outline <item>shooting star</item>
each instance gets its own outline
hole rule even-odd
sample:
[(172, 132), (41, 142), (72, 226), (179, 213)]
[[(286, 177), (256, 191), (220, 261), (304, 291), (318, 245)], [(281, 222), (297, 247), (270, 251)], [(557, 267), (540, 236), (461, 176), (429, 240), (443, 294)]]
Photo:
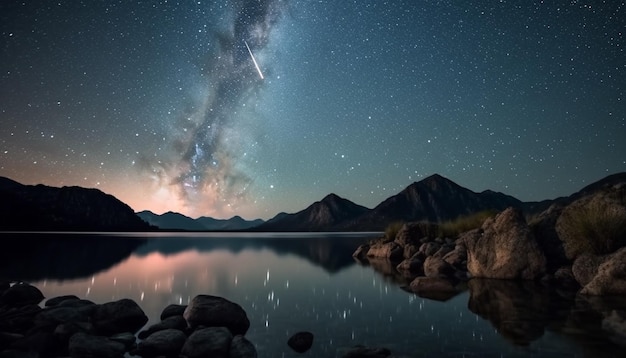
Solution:
[(249, 46), (245, 40), (244, 41), (244, 42), (249, 53), (251, 57), (257, 71), (261, 79), (264, 79), (264, 77), (256, 60)]

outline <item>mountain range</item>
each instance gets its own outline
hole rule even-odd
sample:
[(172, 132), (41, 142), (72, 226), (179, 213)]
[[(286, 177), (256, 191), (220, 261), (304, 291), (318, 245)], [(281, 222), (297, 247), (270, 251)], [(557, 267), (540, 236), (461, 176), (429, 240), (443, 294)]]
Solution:
[(486, 210), (501, 211), (508, 207), (520, 208), (528, 214), (538, 214), (554, 204), (565, 205), (580, 197), (619, 183), (626, 183), (626, 173), (616, 173), (589, 185), (569, 196), (538, 202), (523, 202), (509, 195), (488, 190), (478, 193), (465, 188), (438, 174), (413, 183), (397, 194), (390, 197), (371, 209), (354, 203), (335, 194), (330, 194), (297, 213), (280, 213), (266, 222), (260, 219), (248, 221), (238, 216), (225, 220), (202, 217), (193, 219), (178, 213), (170, 212), (160, 215), (147, 211), (133, 213), (131, 208), (117, 199), (98, 190), (75, 187), (54, 188), (41, 185), (33, 186), (23, 185), (9, 179), (0, 177), (0, 230), (84, 230), (123, 231), (148, 230), (156, 227), (166, 230), (219, 231), (245, 230), (252, 231), (381, 231), (394, 222), (426, 221), (440, 222)]

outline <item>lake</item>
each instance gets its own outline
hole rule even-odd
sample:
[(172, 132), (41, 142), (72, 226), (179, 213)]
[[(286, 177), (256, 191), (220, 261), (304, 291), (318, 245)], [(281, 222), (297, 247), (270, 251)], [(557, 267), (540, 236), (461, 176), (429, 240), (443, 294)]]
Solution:
[[(625, 298), (593, 298), (578, 296), (571, 292), (548, 289), (535, 284), (488, 280), (471, 280), (466, 291), (452, 297), (421, 297), (407, 290), (408, 279), (401, 276), (386, 262), (358, 263), (351, 256), (357, 245), (379, 234), (371, 233), (318, 233), (308, 234), (246, 233), (160, 233), (100, 234), (96, 233), (14, 234), (0, 234), (6, 248), (10, 239), (13, 244), (0, 253), (0, 278), (21, 279), (38, 287), (47, 298), (71, 293), (99, 304), (127, 297), (135, 300), (150, 318), (148, 325), (158, 322), (162, 309), (169, 304), (186, 304), (197, 294), (208, 294), (221, 296), (242, 305), (252, 323), (246, 337), (255, 344), (260, 357), (337, 357), (347, 348), (358, 344), (390, 349), (396, 357), (621, 357), (623, 351), (601, 328), (601, 317), (612, 309), (626, 307)], [(295, 353), (285, 343), (293, 333), (306, 330), (315, 334), (312, 350), (302, 354)]]

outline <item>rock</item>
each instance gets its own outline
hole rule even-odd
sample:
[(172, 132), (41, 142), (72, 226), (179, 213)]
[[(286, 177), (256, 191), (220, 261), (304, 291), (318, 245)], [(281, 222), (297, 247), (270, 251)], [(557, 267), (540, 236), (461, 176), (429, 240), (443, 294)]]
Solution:
[(287, 343), (290, 348), (299, 353), (303, 353), (307, 351), (311, 348), (313, 342), (314, 336), (311, 332), (297, 332), (288, 339)]
[(184, 317), (191, 329), (201, 325), (208, 327), (227, 327), (233, 335), (240, 334), (244, 336), (250, 325), (247, 315), (241, 306), (226, 299), (221, 297), (208, 295), (199, 295), (194, 297), (184, 312)]
[(15, 284), (9, 288), (4, 291), (0, 297), (0, 304), (12, 306), (24, 306), (34, 304), (38, 304), (45, 298), (39, 289), (29, 284), (20, 282)]
[(443, 258), (445, 255), (454, 250), (454, 246), (448, 245), (442, 245), (432, 256), (432, 257), (439, 258)]
[(407, 244), (403, 246), (403, 257), (406, 259), (413, 257), (419, 250), (419, 246), (417, 246), (413, 244)]
[(168, 317), (160, 322), (155, 324), (151, 326), (147, 329), (139, 332), (138, 337), (140, 339), (144, 339), (154, 333), (162, 330), (171, 329), (175, 329), (183, 331), (187, 328), (187, 323), (184, 317), (182, 316), (172, 316)]
[(257, 358), (257, 353), (256, 349), (253, 344), (242, 335), (237, 335), (232, 339), (229, 354), (229, 358)]
[(367, 257), (367, 252), (369, 251), (370, 247), (370, 245), (368, 244), (363, 244), (359, 246), (358, 247), (355, 251), (352, 256), (359, 259), (363, 260), (364, 259)]
[(359, 345), (351, 348), (342, 354), (341, 358), (385, 358), (390, 356), (391, 354), (390, 350), (386, 348), (372, 348)]
[(178, 357), (179, 354), (187, 339), (187, 336), (182, 331), (175, 329), (165, 329), (153, 333), (138, 344), (137, 349), (134, 355), (139, 355), (143, 357), (158, 357), (156, 356)]
[(48, 299), (45, 303), (45, 307), (51, 307), (56, 306), (63, 302), (63, 301), (70, 300), (80, 300), (77, 296), (73, 295), (63, 295), (65, 296), (60, 296)]
[(92, 317), (95, 328), (100, 334), (107, 335), (111, 335), (117, 333), (130, 332), (135, 333), (148, 322), (148, 318), (136, 302), (130, 299), (123, 299), (99, 305), (98, 305)]
[(425, 222), (411, 222), (403, 225), (398, 232), (394, 240), (398, 245), (402, 246), (411, 245), (420, 246), (420, 242), (419, 240), (424, 238), (433, 239), (437, 237), (438, 231), (438, 225), (433, 223)]
[(55, 326), (62, 323), (73, 322), (88, 322), (89, 318), (83, 314), (77, 309), (69, 307), (53, 307), (51, 308), (47, 308), (41, 311), (35, 318), (35, 325), (40, 326), (51, 325)]
[(423, 268), (425, 276), (430, 277), (446, 277), (450, 276), (454, 274), (455, 270), (451, 265), (442, 259), (434, 256), (431, 256), (426, 258), (424, 262)]
[(381, 243), (376, 243), (371, 245), (367, 253), (367, 257), (384, 258), (394, 261), (402, 260), (404, 252), (402, 247), (396, 243), (392, 241), (393, 242)]
[(441, 247), (441, 245), (435, 242), (426, 242), (421, 245), (418, 251), (418, 253), (422, 254), (426, 257), (434, 255)]
[(534, 280), (544, 275), (546, 270), (546, 260), (525, 220), (522, 212), (518, 209), (508, 208), (494, 218), (490, 218), (485, 221), (480, 229), (476, 229), (463, 234), (463, 241), (467, 249), (467, 268), (472, 277)]
[(123, 332), (125, 333), (121, 333), (113, 335), (109, 337), (110, 340), (121, 343), (124, 345), (126, 350), (131, 350), (134, 346), (136, 342), (136, 338), (135, 335), (129, 332)]
[(102, 336), (94, 336), (83, 333), (76, 333), (69, 339), (69, 353), (72, 358), (120, 358), (124, 357), (125, 349), (124, 345), (122, 343), (116, 342)]
[(68, 322), (66, 323), (58, 324), (55, 328), (53, 332), (55, 336), (58, 341), (67, 343), (71, 337), (75, 334), (79, 332), (90, 334), (95, 334), (95, 329), (92, 323), (88, 322)]
[(202, 358), (206, 357), (219, 358), (229, 358), (229, 354), (231, 343), (233, 337), (229, 329), (222, 327), (210, 327), (197, 330), (188, 337), (182, 348), (181, 355), (187, 358)]
[(601, 264), (605, 261), (606, 257), (597, 256), (589, 253), (578, 256), (574, 262), (572, 266), (572, 273), (577, 282), (582, 286), (587, 285), (594, 277), (596, 275)]
[(28, 305), (9, 308), (6, 311), (0, 312), (0, 330), (7, 330), (16, 333), (23, 333), (31, 327), (35, 316), (40, 313), (42, 309), (36, 304), (32, 304)]
[(590, 295), (626, 295), (626, 246), (613, 254), (609, 255), (607, 259), (599, 266), (597, 273), (589, 283), (585, 285), (581, 291), (581, 294)]
[(185, 305), (184, 305), (171, 304), (166, 307), (163, 310), (160, 316), (161, 321), (162, 321), (169, 317), (174, 316), (182, 316), (187, 306)]
[(413, 255), (413, 257), (404, 260), (396, 266), (396, 270), (410, 273), (416, 276), (424, 274), (424, 262), (419, 255)]
[(459, 248), (462, 246), (457, 245), (454, 250), (449, 252), (443, 256), (443, 260), (452, 266), (457, 269), (461, 269), (465, 270), (466, 268), (465, 264), (467, 259), (467, 255), (465, 247)]
[(613, 310), (610, 315), (602, 320), (602, 329), (609, 333), (611, 341), (622, 346), (626, 346), (626, 312)]

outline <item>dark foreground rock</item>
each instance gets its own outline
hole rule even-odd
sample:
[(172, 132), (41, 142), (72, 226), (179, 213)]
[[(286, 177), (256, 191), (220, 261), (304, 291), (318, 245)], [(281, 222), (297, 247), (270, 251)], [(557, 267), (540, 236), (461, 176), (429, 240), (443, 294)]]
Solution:
[(289, 339), (287, 343), (290, 348), (299, 353), (303, 353), (309, 350), (313, 343), (314, 335), (310, 332), (300, 332), (293, 334)]

